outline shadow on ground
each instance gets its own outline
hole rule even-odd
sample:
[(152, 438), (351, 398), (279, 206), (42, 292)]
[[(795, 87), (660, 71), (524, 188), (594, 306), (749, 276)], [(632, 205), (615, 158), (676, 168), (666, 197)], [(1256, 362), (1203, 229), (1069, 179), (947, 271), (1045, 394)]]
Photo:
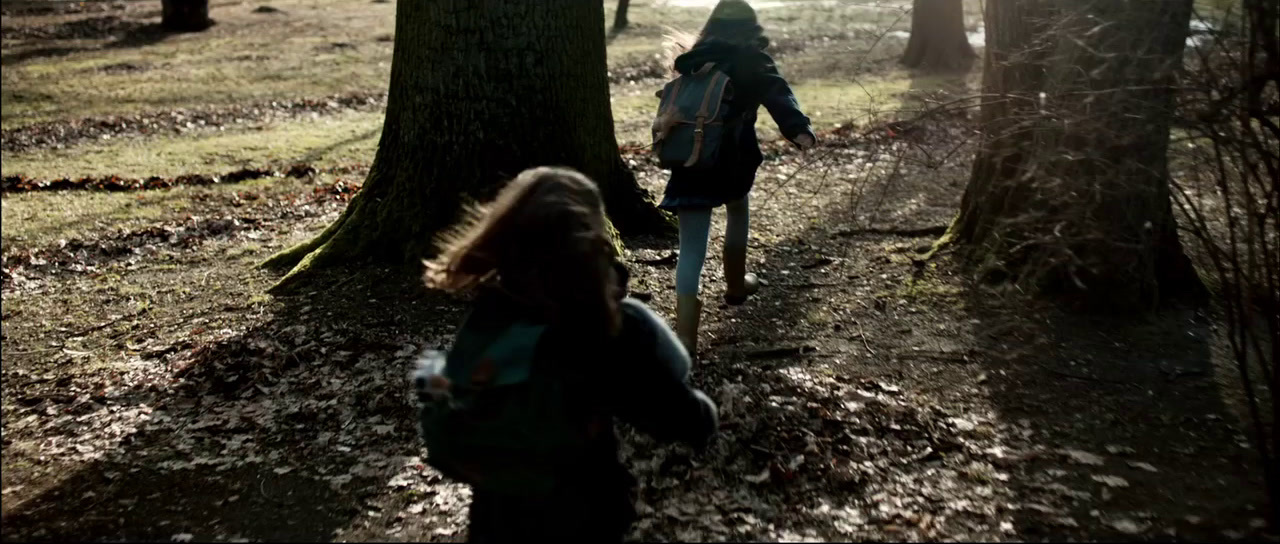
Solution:
[(140, 48), (158, 43), (180, 33), (166, 30), (157, 22), (145, 22), (111, 15), (73, 20), (46, 27), (36, 27), (32, 30), (26, 30), (22, 27), (6, 28), (5, 39), (26, 39), (32, 41), (31, 45), (0, 56), (0, 64), (11, 66), (35, 59), (54, 58), (91, 50)]
[[(5, 506), (4, 540), (167, 540), (178, 534), (191, 534), (196, 541), (233, 538), (268, 540), (328, 541), (365, 511), (365, 501), (386, 489), (386, 481), (420, 450), (407, 388), (408, 360), (424, 340), (457, 320), (458, 304), (433, 295), (404, 275), (380, 271), (323, 277), (316, 291), (277, 299), (267, 317), (217, 343), (201, 347), (179, 346), (144, 363), (173, 370), (176, 380), (171, 388), (137, 386), (127, 394), (121, 410), (149, 406), (147, 421), (96, 460), (79, 464), (50, 488), (14, 507)], [(91, 408), (78, 403), (64, 409)]]
[[(1041, 540), (1184, 538), (1218, 540), (1248, 536), (1263, 501), (1255, 460), (1225, 399), (1236, 378), (1214, 362), (1215, 329), (1195, 311), (1173, 308), (1146, 317), (1096, 317), (1072, 315), (971, 286), (948, 255), (926, 263), (917, 256), (933, 244), (938, 218), (951, 216), (967, 178), (967, 160), (931, 171), (910, 170), (878, 187), (833, 188), (810, 210), (790, 198), (752, 208), (756, 216), (775, 217), (774, 224), (753, 225), (753, 268), (770, 281), (765, 291), (742, 308), (718, 305), (719, 288), (718, 237), (714, 237), (704, 279), (703, 353), (693, 379), (729, 407), (720, 441), (712, 451), (688, 457), (678, 449), (633, 452), (655, 519), (637, 530), (639, 538), (724, 539), (1014, 539)], [(883, 195), (878, 211), (840, 205), (849, 190)], [(655, 304), (670, 308), (668, 281), (650, 280), (663, 286)], [(670, 277), (670, 265), (652, 271)]]
[(1164, 537), (1216, 540), (1250, 533), (1250, 521), (1260, 514), (1253, 509), (1264, 503), (1255, 455), (1249, 449), (1228, 398), (1236, 385), (1230, 368), (1214, 361), (1215, 329), (1199, 311), (1170, 307), (1155, 315), (1134, 317), (1086, 316), (1065, 313), (1056, 308), (1032, 307), (1011, 302), (973, 302), (970, 314), (978, 322), (976, 339), (990, 378), (987, 386), (1002, 419), (1017, 424), (1022, 444), (1011, 482), (1019, 494), (1037, 506), (1018, 510), (1017, 523), (1026, 537), (1051, 539)]

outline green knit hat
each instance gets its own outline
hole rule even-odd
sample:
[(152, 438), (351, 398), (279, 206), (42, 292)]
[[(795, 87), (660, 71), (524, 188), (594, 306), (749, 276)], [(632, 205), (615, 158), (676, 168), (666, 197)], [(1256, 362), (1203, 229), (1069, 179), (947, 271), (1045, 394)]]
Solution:
[(700, 35), (700, 40), (715, 39), (735, 43), (755, 43), (763, 46), (768, 43), (763, 37), (763, 29), (759, 24), (755, 10), (745, 0), (720, 0), (713, 9), (711, 14)]
[(729, 21), (757, 23), (757, 16), (755, 10), (744, 0), (721, 0), (713, 9), (710, 19), (716, 19)]

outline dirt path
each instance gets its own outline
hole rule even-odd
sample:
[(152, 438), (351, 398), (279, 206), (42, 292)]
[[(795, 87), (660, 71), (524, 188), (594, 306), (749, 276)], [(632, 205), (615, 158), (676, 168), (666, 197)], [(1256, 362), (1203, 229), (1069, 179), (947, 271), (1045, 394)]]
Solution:
[[(953, 211), (967, 167), (956, 161), (927, 172), (905, 168), (882, 184), (864, 172), (893, 169), (885, 139), (832, 141), (823, 160), (795, 172), (808, 159), (772, 146), (753, 200), (752, 266), (770, 283), (760, 297), (737, 309), (716, 305), (722, 283), (716, 256), (707, 264), (708, 308), (696, 383), (718, 398), (724, 412), (721, 435), (707, 453), (660, 446), (625, 430), (625, 456), (642, 482), (635, 538), (646, 540), (908, 540), (1225, 539), (1250, 536), (1260, 498), (1235, 421), (1218, 388), (1232, 379), (1215, 364), (1213, 333), (1204, 320), (1184, 311), (1140, 324), (1090, 320), (1007, 303), (989, 295), (969, 296), (947, 259), (921, 264), (915, 258)], [(406, 382), (409, 361), (420, 348), (444, 346), (464, 307), (387, 271), (337, 272), (314, 292), (269, 301), (258, 295), (274, 278), (251, 268), (261, 257), (320, 228), (341, 209), (341, 203), (312, 204), (309, 213), (287, 214), (260, 201), (237, 213), (261, 218), (183, 245), (181, 237), (159, 237), (81, 272), (70, 263), (31, 271), (26, 283), (5, 284), (3, 395), (5, 540), (119, 539), (457, 541), (463, 539), (468, 491), (423, 467)], [(635, 293), (666, 313), (672, 308), (670, 240), (633, 240), (630, 247)], [(920, 141), (947, 141), (955, 126), (921, 128)], [(636, 156), (641, 179), (652, 187), (662, 174)]]

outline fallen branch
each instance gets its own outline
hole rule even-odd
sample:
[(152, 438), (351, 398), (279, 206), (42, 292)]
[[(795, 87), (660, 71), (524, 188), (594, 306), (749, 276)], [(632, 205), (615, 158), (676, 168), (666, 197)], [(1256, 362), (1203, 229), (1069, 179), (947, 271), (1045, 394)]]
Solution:
[(789, 346), (768, 348), (756, 350), (747, 351), (740, 353), (743, 357), (749, 360), (769, 359), (801, 355), (816, 352), (818, 348), (808, 345), (800, 345), (798, 346)]
[(835, 236), (847, 237), (865, 235), (898, 236), (911, 237), (927, 237), (940, 236), (946, 232), (949, 227), (946, 225), (934, 225), (930, 226), (917, 228), (863, 228), (835, 231)]
[(1099, 383), (1105, 383), (1139, 388), (1141, 387), (1138, 383), (1098, 378), (1070, 373), (1057, 370), (1040, 363), (1032, 363), (1046, 371), (1056, 375), (1081, 381), (1085, 381)]

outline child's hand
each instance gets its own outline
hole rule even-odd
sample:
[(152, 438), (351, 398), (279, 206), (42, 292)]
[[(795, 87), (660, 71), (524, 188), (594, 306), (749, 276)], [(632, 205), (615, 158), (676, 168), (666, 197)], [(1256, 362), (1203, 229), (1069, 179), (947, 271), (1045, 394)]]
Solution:
[(802, 150), (806, 150), (810, 149), (816, 145), (815, 137), (810, 134), (801, 134), (795, 138), (794, 143)]

